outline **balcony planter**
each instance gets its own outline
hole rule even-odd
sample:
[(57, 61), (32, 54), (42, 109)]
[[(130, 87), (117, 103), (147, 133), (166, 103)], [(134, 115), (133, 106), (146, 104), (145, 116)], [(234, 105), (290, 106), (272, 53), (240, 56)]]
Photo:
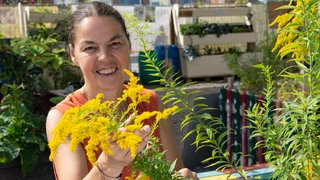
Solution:
[[(182, 36), (181, 37), (181, 44), (184, 45), (190, 45), (188, 44), (197, 45), (209, 45), (218, 44), (241, 43), (245, 43), (256, 42), (256, 33), (254, 32), (244, 32), (242, 33), (238, 33), (222, 34), (222, 35), (218, 37), (218, 36), (214, 34), (210, 34), (203, 37), (199, 37), (198, 35)], [(236, 43), (235, 41), (236, 38)]]
[[(194, 58), (192, 61), (188, 61), (187, 58), (182, 59), (181, 64), (182, 76), (185, 78), (200, 78), (205, 77), (224, 76), (228, 76), (233, 75), (233, 71), (229, 69), (227, 63), (224, 59), (223, 56), (225, 55), (221, 54), (219, 55), (199, 56)], [(254, 54), (255, 53), (244, 53), (241, 58), (245, 60), (246, 59)]]

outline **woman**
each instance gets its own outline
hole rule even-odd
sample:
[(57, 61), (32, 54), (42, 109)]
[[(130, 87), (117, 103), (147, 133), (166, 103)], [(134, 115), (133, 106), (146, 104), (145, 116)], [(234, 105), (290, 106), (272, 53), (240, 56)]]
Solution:
[[(49, 143), (53, 136), (52, 131), (60, 121), (65, 111), (72, 107), (82, 105), (100, 93), (104, 94), (104, 100), (115, 100), (120, 97), (125, 86), (123, 84), (126, 76), (123, 69), (128, 68), (129, 64), (131, 49), (131, 45), (124, 21), (121, 15), (112, 7), (104, 3), (98, 2), (93, 2), (80, 5), (76, 11), (71, 16), (69, 40), (70, 57), (74, 64), (80, 67), (85, 81), (83, 87), (66, 97), (66, 99), (51, 109), (48, 114), (46, 128)], [(69, 151), (70, 139), (68, 139), (66, 143), (59, 146), (58, 150), (53, 160), (56, 178), (59, 179), (119, 179), (122, 173), (121, 179), (128, 175), (128, 166), (133, 160), (128, 150), (123, 150), (115, 143), (111, 143), (111, 150), (116, 153), (112, 156), (101, 152), (97, 154), (97, 165), (92, 167), (88, 161), (84, 147), (86, 142), (79, 144), (74, 152)], [(166, 149), (166, 158), (171, 162), (177, 159), (176, 169), (185, 177), (189, 177), (194, 179), (198, 179), (195, 173), (183, 167), (183, 164), (181, 160), (167, 121), (160, 121), (159, 126), (155, 134), (159, 136), (163, 149)], [(144, 90), (152, 93), (150, 104), (142, 104), (139, 108), (140, 112), (146, 110), (161, 110), (162, 106), (156, 94), (150, 90)], [(138, 148), (138, 152), (144, 148), (148, 140), (147, 136), (150, 132), (150, 127), (151, 123), (146, 124), (141, 130), (134, 132), (144, 139)], [(120, 111), (126, 108), (128, 104), (122, 104), (119, 110)]]

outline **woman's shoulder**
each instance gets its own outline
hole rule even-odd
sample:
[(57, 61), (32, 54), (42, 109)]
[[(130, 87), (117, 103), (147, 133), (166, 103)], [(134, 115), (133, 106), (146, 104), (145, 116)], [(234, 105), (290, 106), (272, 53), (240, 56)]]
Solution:
[(69, 109), (73, 107), (80, 106), (86, 103), (87, 101), (87, 100), (81, 91), (79, 89), (74, 92), (67, 95), (66, 98), (59, 103), (53, 107), (52, 106), (51, 110), (55, 109), (63, 113)]
[(150, 103), (156, 103), (154, 102), (158, 103), (159, 97), (156, 91), (152, 89), (145, 88), (142, 90), (142, 94), (150, 93)]
[(142, 92), (143, 94), (147, 93), (151, 93), (151, 96), (157, 96), (157, 94), (154, 90), (146, 88), (143, 88)]
[(148, 89), (144, 88), (142, 91), (143, 94), (148, 93), (150, 93), (150, 101), (148, 102), (141, 103), (138, 108), (143, 111), (149, 110), (147, 111), (155, 110), (159, 110), (159, 99), (157, 94), (154, 90), (150, 89)]
[(61, 119), (64, 113), (69, 109), (73, 107), (80, 106), (84, 104), (87, 100), (86, 99), (80, 90), (76, 90), (76, 91), (66, 96), (66, 98), (56, 105), (50, 109), (50, 110), (47, 116), (46, 125), (48, 139), (50, 140), (52, 137), (51, 131), (54, 129)]

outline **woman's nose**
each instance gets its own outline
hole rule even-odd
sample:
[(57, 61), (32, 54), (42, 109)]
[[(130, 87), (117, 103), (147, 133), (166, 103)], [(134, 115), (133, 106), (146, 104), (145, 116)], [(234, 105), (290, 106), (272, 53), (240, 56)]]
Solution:
[(105, 60), (111, 57), (112, 57), (112, 52), (111, 54), (110, 50), (107, 49), (109, 48), (103, 47), (105, 48), (100, 48), (99, 55), (98, 56), (98, 60)]

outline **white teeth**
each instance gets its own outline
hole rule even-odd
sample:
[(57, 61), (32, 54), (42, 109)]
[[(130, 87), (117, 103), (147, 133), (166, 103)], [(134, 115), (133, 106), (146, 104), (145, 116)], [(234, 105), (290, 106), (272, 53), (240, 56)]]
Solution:
[(100, 74), (110, 74), (114, 72), (115, 72), (116, 68), (111, 69), (111, 68), (107, 69), (104, 69), (97, 72)]

